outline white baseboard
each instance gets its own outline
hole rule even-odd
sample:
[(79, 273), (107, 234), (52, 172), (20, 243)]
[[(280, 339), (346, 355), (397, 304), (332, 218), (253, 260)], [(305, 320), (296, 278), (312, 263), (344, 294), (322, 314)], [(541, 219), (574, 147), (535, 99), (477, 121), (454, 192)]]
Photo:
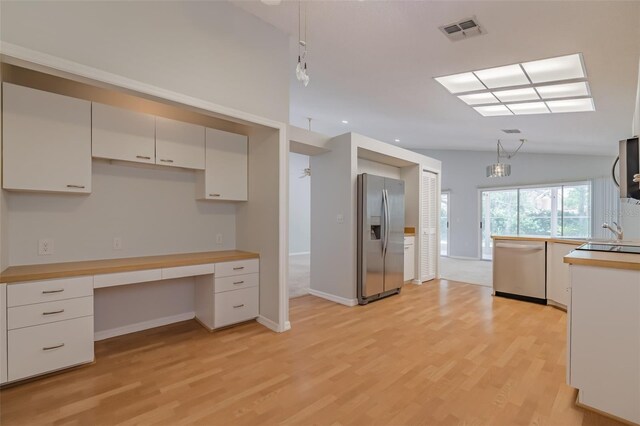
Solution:
[(301, 252), (289, 253), (289, 256), (294, 256), (309, 255), (310, 253), (310, 251), (306, 251), (308, 252)]
[(106, 330), (100, 331), (94, 333), (94, 341), (98, 341), (118, 336), (158, 327), (174, 323), (192, 319), (196, 316), (194, 312), (189, 312), (171, 316), (163, 317), (147, 321), (131, 324), (124, 326)]
[(449, 255), (451, 256), (445, 256), (452, 259), (465, 260), (475, 260), (477, 261), (482, 260), (481, 258), (477, 257), (457, 256), (453, 256)]
[(417, 279), (413, 279), (415, 280), (411, 280), (411, 283), (417, 285), (422, 285), (423, 283), (423, 282)]
[(351, 299), (345, 298), (320, 291), (312, 289), (309, 289), (309, 294), (318, 297), (337, 303), (347, 306), (357, 306), (357, 299)]
[(280, 332), (280, 328), (279, 324), (261, 315), (259, 316), (258, 316), (256, 320), (257, 322), (273, 331), (278, 332)]

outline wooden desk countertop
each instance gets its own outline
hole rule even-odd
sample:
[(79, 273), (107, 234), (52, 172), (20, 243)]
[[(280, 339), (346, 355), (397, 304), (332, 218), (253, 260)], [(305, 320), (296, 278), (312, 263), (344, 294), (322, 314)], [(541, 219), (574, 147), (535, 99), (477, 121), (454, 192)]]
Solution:
[(57, 263), (16, 266), (9, 267), (0, 274), (0, 283), (11, 283), (89, 275), (95, 275), (151, 269), (166, 268), (233, 261), (259, 258), (259, 254), (255, 253), (236, 250), (228, 250), (224, 251), (217, 251), (190, 253), (150, 256), (110, 259)]
[(581, 251), (575, 250), (563, 258), (564, 263), (586, 266), (604, 267), (606, 268), (635, 270), (640, 271), (640, 255), (636, 254), (607, 252), (587, 251)]

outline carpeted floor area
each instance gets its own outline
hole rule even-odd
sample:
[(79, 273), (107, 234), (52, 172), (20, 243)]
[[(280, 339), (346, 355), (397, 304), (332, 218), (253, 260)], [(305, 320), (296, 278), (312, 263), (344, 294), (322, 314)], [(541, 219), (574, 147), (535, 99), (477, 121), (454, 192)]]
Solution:
[(308, 294), (310, 283), (310, 254), (298, 254), (289, 256), (289, 298), (299, 297)]
[(440, 257), (440, 274), (441, 278), (461, 282), (491, 287), (493, 282), (492, 261), (474, 260), (458, 259), (447, 257)]

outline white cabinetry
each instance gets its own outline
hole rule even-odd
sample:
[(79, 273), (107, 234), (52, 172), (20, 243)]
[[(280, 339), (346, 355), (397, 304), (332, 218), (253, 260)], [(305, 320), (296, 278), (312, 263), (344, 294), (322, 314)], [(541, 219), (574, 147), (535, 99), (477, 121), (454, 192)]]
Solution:
[(155, 164), (155, 117), (150, 115), (93, 102), (92, 107), (92, 157)]
[(93, 344), (93, 277), (78, 277), (80, 278), (59, 279), (36, 282), (10, 284), (7, 289), (7, 319), (8, 381), (14, 381), (84, 363), (92, 362), (94, 357)]
[(7, 321), (6, 288), (6, 284), (0, 284), (0, 384), (7, 382)]
[(568, 300), (570, 281), (570, 268), (569, 264), (564, 263), (563, 258), (580, 245), (576, 243), (571, 243), (547, 242), (547, 276), (546, 283), (547, 299), (550, 303), (559, 305), (566, 308), (568, 304)]
[(414, 280), (415, 274), (415, 246), (414, 242), (416, 237), (410, 236), (404, 236), (404, 281)]
[(196, 277), (196, 318), (206, 327), (211, 330), (236, 323), (253, 319), (258, 316), (259, 308), (259, 259), (252, 260), (217, 263), (215, 276), (202, 276)]
[(160, 117), (156, 117), (156, 164), (202, 170), (205, 170), (205, 128), (201, 126)]
[(216, 200), (246, 201), (248, 196), (247, 182), (248, 160), (248, 137), (214, 129), (206, 128), (206, 164), (204, 172), (199, 172), (197, 178), (197, 199)]
[(436, 278), (438, 255), (438, 242), (437, 237), (438, 211), (439, 201), (437, 179), (437, 175), (434, 173), (423, 171), (422, 176), (421, 212), (422, 228), (420, 236), (420, 281), (427, 281)]
[(567, 373), (568, 384), (579, 390), (578, 401), (587, 406), (607, 413), (640, 425), (640, 342), (640, 271), (576, 265), (571, 265), (571, 281), (568, 324)]
[(91, 103), (86, 101), (3, 82), (3, 188), (14, 190), (91, 193)]

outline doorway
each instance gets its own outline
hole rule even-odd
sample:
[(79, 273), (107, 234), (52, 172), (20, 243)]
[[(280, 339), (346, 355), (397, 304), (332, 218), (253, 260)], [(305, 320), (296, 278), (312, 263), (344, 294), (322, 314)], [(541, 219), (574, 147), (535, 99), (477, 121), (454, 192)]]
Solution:
[(449, 256), (449, 247), (450, 235), (449, 231), (450, 227), (450, 194), (447, 190), (441, 193), (440, 224), (440, 256)]
[(290, 152), (289, 157), (289, 253), (288, 288), (289, 298), (302, 296), (309, 293), (310, 283), (310, 233), (311, 225), (310, 221), (311, 191), (311, 175), (309, 163), (309, 156), (301, 154)]

